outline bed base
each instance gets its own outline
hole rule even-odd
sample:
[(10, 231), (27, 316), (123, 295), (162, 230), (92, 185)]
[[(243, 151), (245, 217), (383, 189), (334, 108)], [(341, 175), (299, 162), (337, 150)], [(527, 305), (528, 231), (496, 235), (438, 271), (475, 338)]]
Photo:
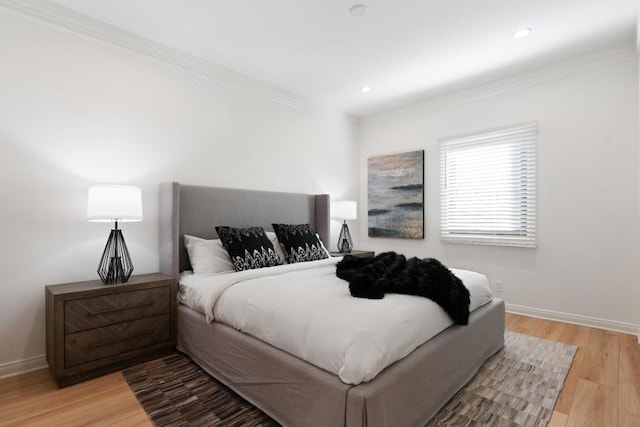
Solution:
[(388, 367), (371, 381), (354, 386), (343, 383), (338, 377), (259, 340), (219, 323), (208, 323), (203, 315), (185, 306), (178, 306), (178, 349), (188, 355), (207, 372), (280, 423), (287, 426), (423, 426), (463, 386), (472, 378), (483, 363), (504, 345), (504, 301), (494, 299), (471, 314), (468, 326), (453, 325), (419, 347), (406, 357)]

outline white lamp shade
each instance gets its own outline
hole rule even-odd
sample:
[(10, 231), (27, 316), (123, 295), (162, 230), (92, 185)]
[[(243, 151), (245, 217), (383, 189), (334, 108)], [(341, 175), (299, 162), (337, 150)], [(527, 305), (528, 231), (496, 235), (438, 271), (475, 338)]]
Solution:
[(123, 222), (143, 221), (141, 189), (135, 186), (121, 185), (93, 185), (89, 187), (88, 195), (87, 216), (89, 221), (102, 222), (110, 222), (114, 221)]
[(349, 220), (353, 220), (357, 219), (357, 201), (335, 201), (331, 203), (331, 217), (337, 219)]

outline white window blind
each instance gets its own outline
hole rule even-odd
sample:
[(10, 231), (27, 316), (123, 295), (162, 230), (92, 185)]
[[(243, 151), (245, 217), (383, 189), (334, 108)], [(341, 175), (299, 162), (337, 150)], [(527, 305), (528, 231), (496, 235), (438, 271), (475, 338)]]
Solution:
[(533, 122), (457, 137), (447, 138), (440, 141), (440, 165), (441, 241), (448, 242), (531, 247), (536, 247), (536, 162), (537, 124)]

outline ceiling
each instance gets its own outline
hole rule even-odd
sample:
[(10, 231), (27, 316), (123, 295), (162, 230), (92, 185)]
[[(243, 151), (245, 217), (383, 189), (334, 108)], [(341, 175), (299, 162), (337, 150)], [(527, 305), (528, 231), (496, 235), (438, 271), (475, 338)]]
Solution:
[[(369, 115), (445, 92), (525, 71), (572, 56), (600, 50), (635, 40), (638, 17), (638, 0), (263, 0), (51, 0), (56, 3), (141, 36), (202, 58), (311, 100), (359, 117)], [(365, 16), (357, 17), (349, 14), (349, 8), (356, 3), (366, 4), (369, 10)], [(517, 40), (511, 37), (515, 30), (528, 26), (534, 30), (529, 37)], [(362, 86), (370, 86), (371, 92), (361, 93)]]

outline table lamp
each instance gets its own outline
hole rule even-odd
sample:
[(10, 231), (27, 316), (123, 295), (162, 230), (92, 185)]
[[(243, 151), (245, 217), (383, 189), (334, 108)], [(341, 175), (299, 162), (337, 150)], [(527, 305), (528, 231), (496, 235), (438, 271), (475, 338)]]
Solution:
[(126, 283), (130, 277), (134, 268), (121, 231), (118, 227), (118, 222), (135, 222), (143, 220), (141, 191), (140, 187), (125, 185), (90, 185), (88, 195), (87, 216), (89, 221), (96, 222), (114, 222), (115, 226), (111, 231), (99, 264), (97, 271), (104, 284)]
[(335, 219), (340, 219), (344, 221), (339, 235), (337, 246), (340, 253), (350, 253), (353, 248), (353, 244), (346, 221), (347, 220), (353, 220), (357, 219), (357, 205), (356, 201), (336, 201), (331, 204), (331, 217)]

